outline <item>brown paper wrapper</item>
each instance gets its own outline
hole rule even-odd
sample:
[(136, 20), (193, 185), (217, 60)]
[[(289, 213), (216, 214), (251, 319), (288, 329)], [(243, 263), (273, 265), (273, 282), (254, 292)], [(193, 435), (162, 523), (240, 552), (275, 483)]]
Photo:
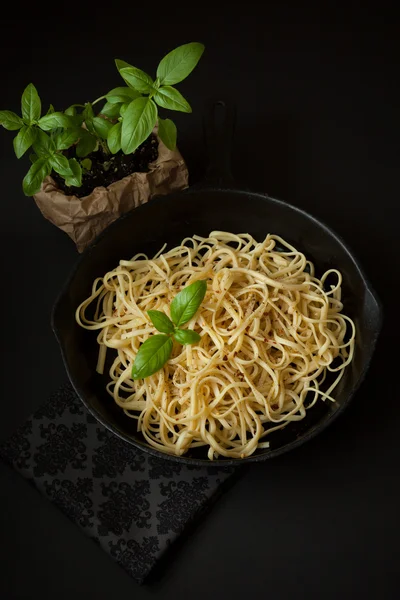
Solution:
[(158, 157), (156, 161), (150, 164), (148, 173), (134, 173), (106, 187), (96, 187), (89, 196), (81, 198), (66, 195), (58, 189), (56, 183), (51, 177), (47, 177), (43, 182), (41, 190), (34, 197), (36, 203), (45, 218), (67, 233), (75, 243), (80, 253), (95, 240), (98, 234), (121, 215), (145, 203), (154, 196), (166, 194), (184, 189), (188, 186), (188, 171), (183, 158), (178, 150), (169, 151), (158, 137)]

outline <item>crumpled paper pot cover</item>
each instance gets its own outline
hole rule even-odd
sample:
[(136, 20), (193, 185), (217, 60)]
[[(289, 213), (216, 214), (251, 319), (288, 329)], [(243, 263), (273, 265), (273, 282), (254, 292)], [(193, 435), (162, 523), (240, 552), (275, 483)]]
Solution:
[(158, 139), (158, 159), (149, 165), (149, 171), (145, 173), (134, 173), (106, 187), (96, 187), (91, 194), (82, 198), (74, 196), (68, 196), (58, 189), (56, 183), (50, 176), (45, 179), (40, 190), (34, 197), (36, 203), (45, 218), (67, 233), (75, 243), (80, 253), (110, 224), (123, 214), (147, 202), (153, 197), (184, 189), (188, 186), (188, 171), (184, 159), (178, 150), (171, 151)]

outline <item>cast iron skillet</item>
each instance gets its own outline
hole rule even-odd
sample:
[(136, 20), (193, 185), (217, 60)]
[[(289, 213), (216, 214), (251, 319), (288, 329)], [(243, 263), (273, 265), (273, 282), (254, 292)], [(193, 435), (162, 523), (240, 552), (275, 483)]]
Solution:
[[(310, 439), (332, 422), (347, 406), (364, 377), (370, 362), (380, 330), (382, 317), (380, 303), (357, 261), (343, 241), (330, 229), (318, 220), (300, 209), (266, 195), (235, 189), (230, 173), (230, 149), (233, 133), (234, 109), (222, 102), (215, 102), (206, 115), (205, 130), (210, 160), (207, 181), (201, 186), (191, 188), (187, 191), (160, 197), (124, 215), (105, 230), (80, 258), (56, 302), (52, 317), (52, 326), (59, 343), (68, 375), (77, 393), (84, 404), (97, 420), (122, 439), (155, 456), (177, 462), (195, 465), (236, 465), (268, 459), (295, 448)], [(204, 449), (199, 449), (184, 457), (174, 457), (161, 453), (147, 445), (135, 429), (136, 421), (127, 418), (105, 390), (108, 375), (100, 376), (95, 371), (97, 352), (96, 334), (79, 328), (74, 317), (76, 308), (90, 293), (93, 280), (117, 266), (120, 259), (128, 259), (140, 251), (150, 256), (156, 253), (165, 241), (170, 248), (176, 245), (185, 237), (195, 234), (206, 236), (212, 230), (224, 230), (240, 233), (249, 233), (260, 241), (269, 232), (278, 234), (293, 244), (311, 258), (319, 272), (335, 266), (342, 271), (343, 279), (343, 299), (346, 313), (355, 320), (357, 331), (355, 357), (335, 391), (336, 403), (319, 401), (307, 414), (307, 418), (269, 436), (270, 447), (242, 460), (207, 460)]]

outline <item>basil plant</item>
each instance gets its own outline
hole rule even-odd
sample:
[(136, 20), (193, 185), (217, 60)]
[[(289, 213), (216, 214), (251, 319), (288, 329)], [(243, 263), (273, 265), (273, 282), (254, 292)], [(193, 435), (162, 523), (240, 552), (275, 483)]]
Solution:
[[(91, 168), (90, 154), (100, 149), (105, 156), (118, 153), (132, 154), (150, 135), (158, 122), (158, 136), (170, 150), (176, 149), (177, 129), (172, 119), (159, 117), (159, 108), (190, 113), (191, 108), (188, 102), (174, 86), (182, 81), (193, 71), (203, 54), (204, 46), (200, 43), (188, 43), (177, 48), (165, 56), (158, 65), (155, 78), (122, 60), (115, 61), (119, 73), (126, 85), (115, 88), (93, 102), (72, 105), (64, 111), (56, 111), (51, 104), (46, 114), (42, 114), (42, 102), (35, 87), (31, 82), (24, 90), (21, 101), (21, 116), (9, 110), (0, 110), (0, 123), (5, 129), (18, 132), (13, 141), (14, 150), (17, 158), (21, 158), (29, 149), (31, 166), (23, 181), (23, 192), (30, 197), (40, 190), (43, 180), (53, 171), (65, 180), (66, 185), (80, 187), (85, 171)], [(95, 105), (102, 106), (97, 112)]]

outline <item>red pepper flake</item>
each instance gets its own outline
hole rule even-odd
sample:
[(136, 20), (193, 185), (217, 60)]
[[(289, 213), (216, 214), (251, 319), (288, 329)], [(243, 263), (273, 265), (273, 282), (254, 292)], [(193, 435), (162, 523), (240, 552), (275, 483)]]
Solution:
[(271, 405), (271, 408), (274, 410), (278, 410), (279, 406), (279, 405), (275, 403), (276, 404)]

